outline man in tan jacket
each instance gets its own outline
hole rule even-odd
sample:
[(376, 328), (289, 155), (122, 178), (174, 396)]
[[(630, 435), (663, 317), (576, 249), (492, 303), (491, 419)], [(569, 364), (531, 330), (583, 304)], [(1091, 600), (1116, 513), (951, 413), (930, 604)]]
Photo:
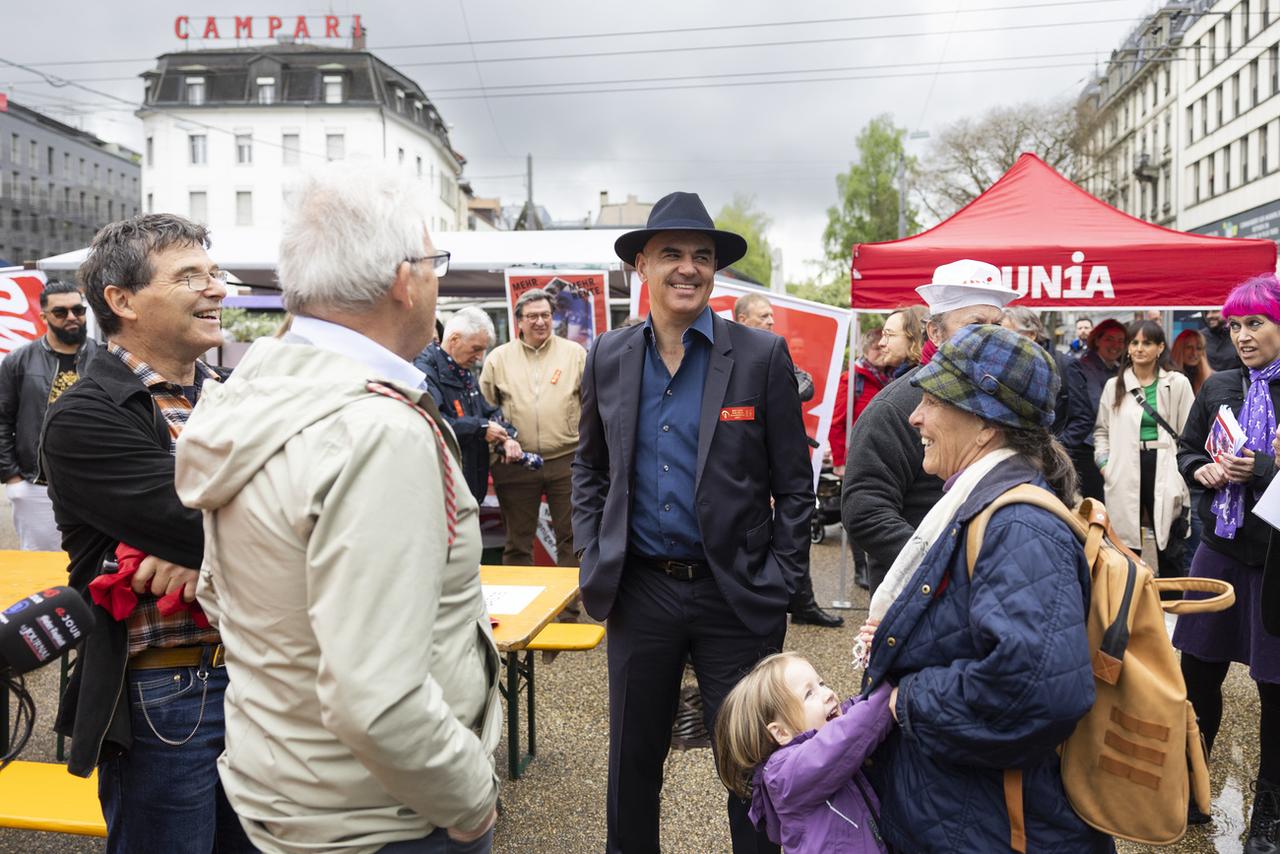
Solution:
[(496, 683), (498, 659), (479, 582), (480, 537), (476, 503), (463, 477), (456, 442), (411, 361), (431, 338), (439, 276), (447, 271), (449, 254), (433, 248), (413, 186), (383, 167), (334, 163), (306, 176), (289, 199), (278, 271), (286, 306), (295, 316), (289, 335), (255, 342), (230, 382), (204, 397), (178, 442), (176, 484), (181, 501), (204, 512), (205, 550), (197, 596), (222, 635), (231, 685), (226, 698), (226, 748), (218, 767), (229, 800), (255, 846), (266, 852), (404, 852), (489, 851), (498, 790), (492, 759), (502, 721)]
[(555, 533), (557, 563), (562, 566), (577, 566), (572, 534), (571, 465), (578, 444), (581, 382), (587, 351), (576, 343), (553, 334), (553, 303), (545, 290), (532, 289), (521, 294), (514, 308), (520, 337), (496, 348), (486, 359), (480, 380), (481, 392), (490, 403), (501, 408), (508, 420), (516, 427), (523, 450), (541, 455), (545, 461), (540, 471), (514, 465), (497, 466), (491, 471), (507, 535), (502, 561), (509, 565), (532, 565), (532, 547), (542, 495), (546, 496)]

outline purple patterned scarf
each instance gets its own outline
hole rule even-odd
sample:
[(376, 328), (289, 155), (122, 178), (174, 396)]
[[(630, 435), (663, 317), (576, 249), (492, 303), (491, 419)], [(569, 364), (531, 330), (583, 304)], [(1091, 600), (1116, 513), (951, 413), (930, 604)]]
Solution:
[[(1238, 419), (1246, 434), (1245, 448), (1258, 452), (1272, 453), (1271, 441), (1276, 432), (1276, 415), (1269, 391), (1269, 382), (1280, 376), (1280, 358), (1261, 370), (1249, 370), (1250, 385), (1241, 410), (1238, 415)], [(1215, 534), (1225, 539), (1233, 539), (1244, 520), (1244, 485), (1232, 482), (1216, 492), (1211, 507), (1216, 516)]]

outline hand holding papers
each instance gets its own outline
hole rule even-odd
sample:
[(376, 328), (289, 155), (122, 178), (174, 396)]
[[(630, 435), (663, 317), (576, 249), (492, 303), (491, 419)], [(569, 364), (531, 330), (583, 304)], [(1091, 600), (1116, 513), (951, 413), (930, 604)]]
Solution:
[(1244, 430), (1229, 406), (1222, 404), (1211, 426), (1205, 444), (1205, 449), (1214, 461), (1221, 464), (1224, 456), (1237, 456), (1247, 440)]

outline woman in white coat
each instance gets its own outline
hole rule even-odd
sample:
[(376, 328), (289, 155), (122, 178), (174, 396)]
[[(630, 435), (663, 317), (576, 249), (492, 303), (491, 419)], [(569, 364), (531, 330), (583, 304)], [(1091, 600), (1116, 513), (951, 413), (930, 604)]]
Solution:
[[(1186, 575), (1182, 555), (1186, 528), (1182, 518), (1189, 503), (1189, 490), (1177, 467), (1177, 445), (1195, 395), (1185, 374), (1160, 367), (1166, 350), (1166, 335), (1158, 323), (1143, 320), (1129, 327), (1127, 350), (1116, 377), (1108, 380), (1101, 397), (1094, 435), (1095, 459), (1105, 479), (1105, 505), (1116, 533), (1135, 551), (1141, 544), (1141, 524), (1150, 525), (1154, 532), (1159, 560), (1159, 575), (1166, 578)], [(1154, 418), (1148, 407), (1160, 416)]]

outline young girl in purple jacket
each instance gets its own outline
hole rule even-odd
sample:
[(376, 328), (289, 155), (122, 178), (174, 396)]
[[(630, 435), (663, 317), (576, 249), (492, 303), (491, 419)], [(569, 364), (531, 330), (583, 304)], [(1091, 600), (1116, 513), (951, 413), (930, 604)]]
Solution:
[(715, 725), (718, 772), (727, 789), (752, 801), (749, 817), (789, 854), (832, 851), (885, 852), (877, 826), (878, 799), (862, 772), (863, 763), (886, 736), (894, 723), (889, 708), (890, 688), (886, 683), (865, 699), (853, 698), (842, 703), (805, 658), (789, 651), (766, 657), (728, 693)]

